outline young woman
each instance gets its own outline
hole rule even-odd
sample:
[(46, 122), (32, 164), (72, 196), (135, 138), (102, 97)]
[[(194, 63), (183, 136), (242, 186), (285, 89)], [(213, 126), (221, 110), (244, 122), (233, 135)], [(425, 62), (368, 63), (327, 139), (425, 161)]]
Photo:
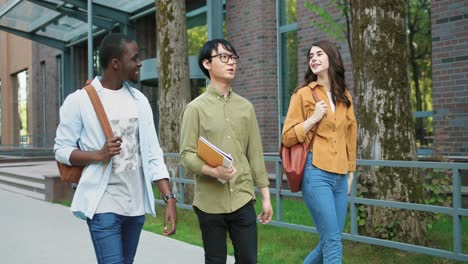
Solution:
[[(313, 44), (308, 54), (308, 69), (305, 75), (305, 83), (293, 92), (282, 132), (282, 142), (285, 146), (289, 146), (306, 141), (307, 145), (312, 139), (314, 127), (319, 126), (307, 157), (302, 184), (302, 193), (306, 204), (311, 214), (320, 237), (320, 241), (314, 250), (305, 258), (304, 263), (342, 263), (342, 233), (345, 221), (347, 208), (347, 199), (356, 166), (356, 152), (357, 126), (353, 108), (352, 98), (345, 82), (344, 66), (339, 52), (335, 45), (328, 41), (320, 41)], [(316, 102), (313, 97), (311, 90), (315, 91), (320, 100)]]

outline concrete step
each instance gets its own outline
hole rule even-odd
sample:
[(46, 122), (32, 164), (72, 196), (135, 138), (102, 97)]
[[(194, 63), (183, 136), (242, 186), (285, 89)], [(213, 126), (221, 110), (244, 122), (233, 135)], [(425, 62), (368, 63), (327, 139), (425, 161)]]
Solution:
[(27, 176), (19, 175), (13, 172), (8, 172), (2, 171), (0, 174), (0, 188), (6, 190), (24, 195), (45, 201), (46, 195), (45, 196), (46, 191), (45, 180), (44, 176), (40, 175), (32, 175)]
[(39, 189), (28, 187), (23, 185), (19, 185), (11, 183), (6, 183), (2, 181), (0, 181), (0, 189), (20, 194), (34, 198), (41, 200), (45, 200), (45, 196), (44, 189)]
[(45, 190), (45, 185), (44, 178), (40, 179), (32, 179), (32, 178), (13, 175), (9, 175), (2, 173), (0, 173), (0, 182), (2, 182), (6, 184), (18, 185), (19, 186), (24, 186), (30, 189), (38, 189)]

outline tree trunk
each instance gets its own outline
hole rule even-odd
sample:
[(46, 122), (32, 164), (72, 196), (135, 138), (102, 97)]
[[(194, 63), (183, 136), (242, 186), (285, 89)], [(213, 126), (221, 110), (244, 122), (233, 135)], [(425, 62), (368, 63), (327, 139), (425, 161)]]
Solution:
[[(381, 0), (373, 1), (351, 1), (354, 90), (356, 97), (357, 118), (359, 127), (358, 138), (358, 157), (363, 159), (378, 160), (416, 160), (416, 154), (409, 85), (408, 80), (408, 57), (405, 21), (405, 0), (399, 0), (393, 1)], [(362, 167), (359, 174), (360, 192), (366, 197), (377, 199), (393, 200), (405, 202), (422, 203), (423, 199), (423, 185), (415, 170), (400, 168), (378, 167)], [(369, 235), (419, 244), (425, 242), (426, 232), (426, 226), (420, 212), (369, 206), (366, 210), (365, 225), (360, 228)]]
[[(185, 0), (156, 0), (155, 4), (156, 8), (156, 26), (157, 48), (158, 93), (159, 119), (159, 137), (162, 149), (166, 152), (179, 152), (180, 122), (180, 116), (185, 106), (190, 99), (190, 88), (187, 37), (186, 26), (186, 15)], [(169, 169), (176, 173), (178, 163), (175, 159), (165, 159)]]

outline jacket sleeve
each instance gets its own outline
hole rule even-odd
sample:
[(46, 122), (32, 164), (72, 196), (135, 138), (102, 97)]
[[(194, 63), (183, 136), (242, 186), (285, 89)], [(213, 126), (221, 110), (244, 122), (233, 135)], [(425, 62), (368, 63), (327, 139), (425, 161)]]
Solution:
[(180, 137), (180, 147), (179, 154), (181, 162), (183, 166), (194, 173), (198, 175), (202, 175), (201, 171), (204, 164), (204, 161), (199, 158), (197, 154), (198, 139), (199, 133), (199, 118), (198, 113), (196, 108), (189, 104), (187, 105), (182, 114), (181, 128)]
[(303, 99), (299, 92), (295, 92), (291, 97), (289, 107), (284, 123), (282, 133), (282, 144), (289, 147), (294, 145), (300, 142), (304, 142), (306, 139), (306, 134), (304, 128), (304, 123), (306, 115), (303, 103)]
[[(169, 179), (169, 173), (166, 165), (164, 159), (163, 151), (160, 146), (154, 123), (153, 114), (151, 107), (146, 97), (144, 97), (145, 102), (147, 110), (149, 113), (149, 120), (150, 124), (149, 135), (148, 134), (150, 144), (149, 148), (148, 157), (149, 158), (148, 163), (149, 172), (151, 176), (151, 180), (152, 182), (163, 179)], [(139, 147), (145, 147), (144, 145)]]
[(348, 170), (349, 172), (357, 170), (356, 169), (356, 158), (357, 136), (357, 124), (354, 112), (353, 104), (354, 105), (350, 94), (348, 92), (348, 98), (351, 103), (351, 107), (347, 108), (346, 119), (348, 124), (347, 125), (346, 138), (346, 142), (348, 162)]
[(80, 106), (79, 96), (81, 91), (77, 91), (67, 96), (60, 108), (59, 115), (60, 121), (56, 131), (56, 135), (54, 147), (55, 159), (61, 163), (69, 165), (73, 165), (70, 162), (70, 156), (73, 151), (78, 148), (78, 141), (80, 138), (81, 132), (83, 128), (83, 124), (81, 115)]

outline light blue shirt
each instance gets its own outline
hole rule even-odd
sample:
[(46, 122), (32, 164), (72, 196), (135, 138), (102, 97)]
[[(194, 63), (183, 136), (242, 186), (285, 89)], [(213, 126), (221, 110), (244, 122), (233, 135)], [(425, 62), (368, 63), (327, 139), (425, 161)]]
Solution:
[[(83, 151), (93, 151), (100, 150), (105, 142), (105, 136), (96, 115), (86, 90), (80, 89), (68, 95), (60, 109), (60, 122), (57, 129), (54, 148), (56, 161), (70, 165), (70, 156), (73, 150), (77, 149), (77, 142)], [(144, 203), (145, 212), (155, 216), (155, 205), (151, 182), (170, 177), (163, 158), (163, 152), (159, 144), (154, 124), (152, 110), (147, 98), (139, 91), (124, 82), (124, 89), (128, 89), (136, 103), (138, 110), (140, 150), (142, 162), (145, 194)], [(105, 169), (103, 162), (89, 164), (84, 169), (72, 202), (71, 209), (74, 215), (82, 219), (93, 218), (94, 214), (108, 184), (112, 166), (112, 159)], [(100, 78), (96, 77), (91, 83), (97, 91), (99, 98), (103, 96), (103, 88), (100, 82)]]

